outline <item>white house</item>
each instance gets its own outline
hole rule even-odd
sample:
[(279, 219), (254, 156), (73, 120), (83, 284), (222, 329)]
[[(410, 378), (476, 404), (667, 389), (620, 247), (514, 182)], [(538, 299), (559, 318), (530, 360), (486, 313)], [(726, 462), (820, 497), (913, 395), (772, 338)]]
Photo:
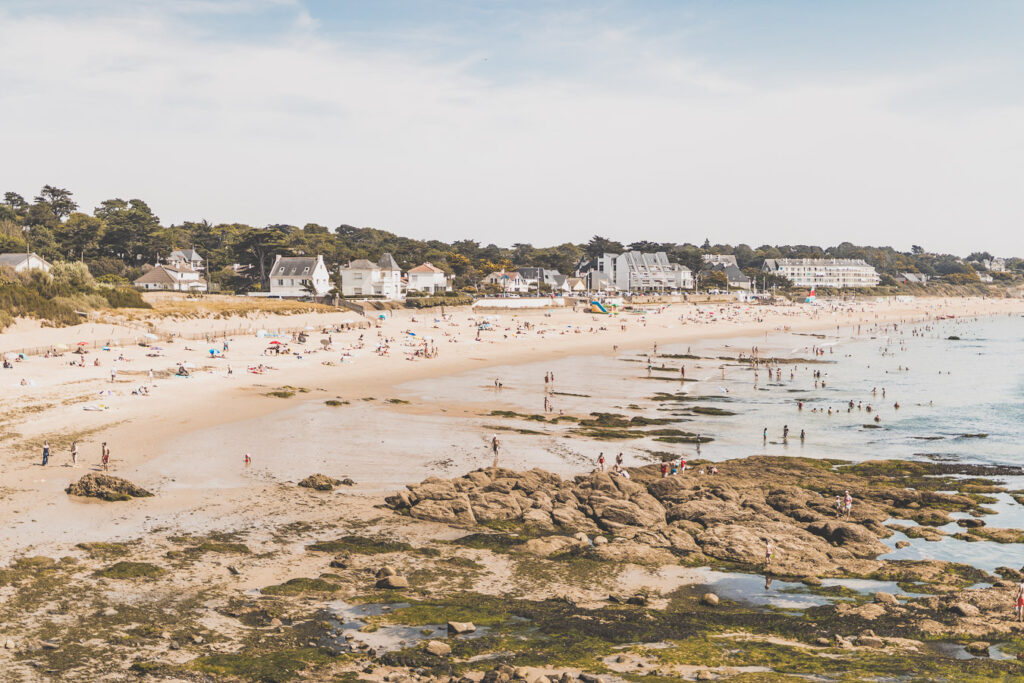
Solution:
[(287, 298), (321, 297), (327, 294), (331, 287), (329, 272), (320, 254), (315, 257), (286, 257), (277, 255), (270, 271), (269, 280), (269, 295)]
[(815, 287), (846, 288), (873, 287), (879, 285), (880, 277), (874, 268), (861, 259), (845, 259), (786, 258), (782, 259), (766, 259), (762, 267), (763, 271), (777, 274), (787, 278), (797, 287)]
[(522, 278), (527, 282), (528, 286), (534, 287), (539, 289), (539, 284), (544, 284), (554, 288), (561, 276), (558, 270), (554, 269), (548, 269), (537, 267), (522, 267), (516, 270)]
[(372, 296), (378, 296), (392, 300), (400, 300), (404, 298), (402, 283), (401, 270), (390, 253), (385, 253), (377, 264), (365, 259), (355, 259), (339, 269), (341, 280), (342, 295), (347, 297)]
[(434, 266), (431, 263), (427, 262), (408, 271), (407, 276), (408, 283), (407, 286), (407, 291), (421, 291), (433, 293), (448, 290), (447, 278), (443, 270)]
[[(618, 290), (639, 292), (660, 291), (668, 291), (693, 288), (693, 275), (690, 269), (680, 264), (670, 262), (664, 252), (645, 253), (634, 251), (630, 251), (620, 254), (606, 253), (588, 262), (581, 263), (577, 270), (579, 276), (584, 277), (591, 272), (596, 271), (606, 276)], [(588, 283), (589, 291), (597, 291), (596, 283)]]
[(11, 268), (18, 272), (23, 272), (33, 270), (40, 270), (49, 273), (51, 266), (46, 260), (34, 253), (4, 253), (0, 254), (0, 266), (6, 266)]
[(167, 257), (166, 262), (169, 266), (177, 268), (186, 267), (190, 268), (195, 271), (204, 271), (203, 258), (192, 248), (181, 250), (175, 250)]
[(529, 290), (529, 283), (517, 271), (495, 271), (482, 280), (480, 284), (489, 284), (496, 285), (504, 292), (527, 293)]
[(205, 292), (208, 288), (206, 281), (202, 278), (198, 272), (187, 266), (176, 267), (158, 264), (150, 269), (134, 281), (134, 286), (140, 289), (148, 291), (166, 291)]

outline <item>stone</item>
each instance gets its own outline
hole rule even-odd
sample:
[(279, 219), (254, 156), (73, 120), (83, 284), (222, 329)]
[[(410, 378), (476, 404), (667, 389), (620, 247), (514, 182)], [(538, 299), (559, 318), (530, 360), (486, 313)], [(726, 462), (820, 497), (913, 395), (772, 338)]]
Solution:
[(596, 675), (587, 673), (580, 673), (577, 679), (584, 682), (582, 683), (601, 683), (600, 677)]
[(350, 567), (352, 563), (349, 557), (342, 555), (337, 555), (330, 563), (330, 567), (335, 568), (346, 569)]
[(968, 643), (965, 647), (966, 651), (971, 654), (977, 656), (988, 656), (990, 644), (984, 641), (976, 641)]
[(283, 623), (281, 619), (275, 617), (269, 622), (269, 626), (273, 628), (279, 627), (283, 625)]
[(425, 649), (428, 652), (439, 657), (444, 657), (451, 654), (452, 648), (447, 644), (437, 640), (431, 640), (426, 644)]
[(169, 644), (169, 649), (173, 651), (175, 651), (180, 650), (180, 644), (175, 640), (171, 640)]
[(980, 615), (980, 610), (972, 604), (964, 602), (958, 602), (951, 604), (949, 608), (952, 613), (962, 617), (976, 617)]
[(962, 519), (958, 519), (956, 523), (959, 526), (965, 528), (978, 528), (986, 525), (985, 524), (984, 520), (974, 518), (966, 518)]
[(834, 638), (836, 647), (843, 649), (852, 649), (853, 645), (851, 641), (839, 634), (835, 634)]
[(862, 558), (873, 558), (890, 550), (879, 541), (877, 537), (861, 525), (834, 520), (826, 520), (812, 523), (807, 526), (807, 531), (825, 538), (835, 545), (848, 549), (854, 556)]
[(449, 633), (460, 634), (474, 632), (476, 629), (475, 625), (471, 622), (461, 622), (449, 621), (447, 624), (447, 629)]
[(398, 575), (397, 570), (393, 567), (389, 565), (385, 565), (378, 570), (375, 575), (378, 579), (384, 578), (390, 576), (394, 576)]
[(342, 481), (338, 479), (332, 478), (322, 474), (313, 474), (300, 481), (298, 486), (319, 491), (331, 491), (337, 486), (342, 485)]
[(857, 640), (858, 646), (877, 648), (884, 647), (884, 641), (880, 638), (876, 636), (860, 636)]
[(643, 594), (636, 594), (626, 599), (626, 604), (641, 606), (646, 606), (648, 603), (648, 597)]
[(714, 675), (708, 670), (699, 670), (695, 675), (695, 680), (700, 681), (707, 681), (714, 680)]
[(897, 598), (892, 594), (887, 592), (879, 591), (874, 594), (874, 601), (877, 603), (891, 605), (899, 605)]
[(895, 545), (896, 549), (902, 549), (910, 546), (912, 544), (908, 541), (902, 540), (895, 542)]
[(438, 500), (428, 499), (415, 503), (409, 510), (410, 516), (416, 519), (446, 523), (455, 525), (460, 524), (475, 524), (477, 521), (468, 497), (464, 494), (456, 494), (452, 498)]
[(831, 645), (831, 641), (827, 638), (823, 637), (817, 637), (814, 642), (817, 646), (827, 647)]
[(124, 479), (95, 472), (91, 472), (82, 477), (79, 481), (73, 483), (66, 488), (66, 493), (73, 496), (92, 497), (107, 501), (123, 501), (141, 497), (153, 497), (152, 493), (135, 485)]
[(375, 584), (377, 588), (392, 589), (400, 589), (409, 587), (409, 583), (407, 578), (402, 576), (392, 575), (394, 576), (386, 576), (378, 580)]
[(629, 541), (604, 544), (596, 547), (591, 551), (598, 559), (615, 562), (625, 562), (643, 565), (659, 566), (678, 563), (678, 558), (666, 549), (656, 548), (643, 544)]
[(575, 534), (574, 533), (573, 538), (581, 544), (584, 545), (590, 545), (590, 539), (587, 534), (582, 532), (579, 532)]
[(574, 548), (579, 547), (580, 543), (578, 540), (565, 536), (546, 536), (539, 538), (531, 539), (518, 548), (519, 552), (535, 555), (539, 557), (547, 557), (565, 552)]
[(701, 598), (701, 602), (706, 605), (713, 606), (717, 606), (720, 602), (719, 598), (716, 594), (708, 592), (704, 594)]
[(599, 535), (594, 537), (593, 542), (594, 546), (606, 545), (610, 541), (604, 536)]
[(118, 613), (116, 609), (112, 607), (107, 607), (102, 611), (102, 615), (106, 617), (112, 617), (117, 615)]
[(13, 639), (7, 638), (4, 643), (4, 648), (7, 649), (13, 649), (17, 646), (16, 645)]
[(196, 634), (198, 635), (193, 635), (191, 638), (192, 642), (197, 645), (201, 644), (204, 642), (204, 638), (200, 635)]

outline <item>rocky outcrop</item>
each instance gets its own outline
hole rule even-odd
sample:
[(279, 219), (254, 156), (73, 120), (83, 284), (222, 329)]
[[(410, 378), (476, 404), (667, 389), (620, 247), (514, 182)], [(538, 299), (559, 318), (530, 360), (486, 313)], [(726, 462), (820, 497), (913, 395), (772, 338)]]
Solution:
[(109, 501), (123, 501), (141, 497), (152, 497), (152, 493), (124, 479), (94, 472), (85, 475), (78, 481), (73, 483), (66, 488), (66, 493), (74, 496), (91, 497)]
[(338, 486), (342, 485), (343, 481), (338, 479), (332, 478), (322, 474), (313, 474), (300, 481), (297, 486), (322, 491), (331, 491)]

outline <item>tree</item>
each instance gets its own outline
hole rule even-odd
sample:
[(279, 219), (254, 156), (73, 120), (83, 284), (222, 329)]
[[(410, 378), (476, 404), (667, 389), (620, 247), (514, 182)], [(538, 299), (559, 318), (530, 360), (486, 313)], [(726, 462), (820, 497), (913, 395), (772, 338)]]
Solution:
[(607, 253), (621, 253), (625, 250), (622, 244), (600, 236), (595, 235), (587, 244), (585, 248), (585, 253), (588, 258), (595, 258)]
[(78, 204), (71, 199), (73, 193), (66, 189), (56, 187), (48, 185), (44, 185), (39, 195), (35, 197), (35, 203), (47, 206), (58, 221), (62, 221), (78, 208)]
[(6, 192), (4, 195), (4, 204), (11, 207), (16, 212), (23, 215), (29, 206), (28, 202), (19, 194), (14, 192)]
[(701, 285), (702, 289), (719, 289), (723, 290), (728, 289), (728, 279), (726, 273), (722, 270), (709, 270), (700, 273)]
[(94, 216), (104, 221), (105, 227), (102, 243), (105, 251), (110, 254), (118, 256), (131, 263), (143, 256), (152, 257), (154, 253), (142, 254), (143, 247), (149, 244), (152, 234), (160, 228), (159, 219), (145, 202), (139, 199), (125, 200), (118, 198), (104, 201), (94, 211)]
[(912, 245), (911, 250), (912, 254), (917, 255), (921, 255), (925, 253), (924, 248), (918, 245)]
[(267, 281), (267, 270), (272, 264), (271, 260), (275, 254), (287, 250), (287, 240), (288, 236), (285, 226), (273, 225), (263, 229), (250, 228), (242, 237), (238, 245), (238, 250), (251, 258), (258, 269), (261, 283)]

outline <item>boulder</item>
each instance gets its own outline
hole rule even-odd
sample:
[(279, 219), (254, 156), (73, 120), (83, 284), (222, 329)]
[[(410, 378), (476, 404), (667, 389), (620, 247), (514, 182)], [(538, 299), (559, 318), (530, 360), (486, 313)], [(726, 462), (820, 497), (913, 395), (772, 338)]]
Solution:
[(68, 495), (97, 498), (108, 501), (123, 501), (141, 497), (152, 497), (152, 493), (135, 485), (124, 479), (93, 472), (85, 475), (78, 481), (67, 487), (66, 491)]
[(658, 507), (644, 508), (629, 500), (609, 498), (604, 496), (593, 496), (588, 501), (598, 524), (602, 528), (613, 531), (625, 527), (656, 527), (665, 523), (665, 512), (661, 505), (656, 503)]
[(475, 625), (471, 622), (461, 622), (449, 621), (447, 624), (447, 632), (455, 634), (460, 634), (474, 632), (476, 629)]
[(376, 582), (376, 587), (386, 589), (401, 589), (409, 587), (409, 583), (406, 577), (395, 575), (389, 575), (381, 578)]
[(874, 594), (874, 601), (877, 603), (889, 605), (899, 605), (897, 598), (892, 594), (887, 592), (879, 591)]
[(975, 656), (988, 656), (990, 644), (984, 641), (975, 641), (967, 644), (965, 648), (967, 652)]
[(322, 474), (313, 474), (300, 481), (297, 486), (322, 491), (331, 491), (336, 487), (342, 485), (342, 481)]
[(955, 602), (950, 605), (949, 610), (954, 614), (963, 617), (976, 617), (980, 615), (980, 610), (975, 606), (969, 603), (963, 602)]
[(888, 547), (881, 543), (876, 536), (862, 526), (855, 524), (834, 520), (827, 520), (809, 524), (806, 528), (810, 532), (826, 539), (833, 544), (848, 549), (854, 556), (862, 558), (871, 558), (889, 551)]
[(708, 592), (704, 594), (701, 598), (701, 603), (710, 606), (717, 606), (720, 602), (719, 598), (716, 594)]
[(518, 548), (520, 552), (533, 555), (540, 557), (547, 557), (566, 552), (574, 548), (580, 547), (580, 542), (576, 539), (564, 536), (546, 536), (539, 538), (531, 539)]
[(476, 523), (476, 519), (468, 497), (464, 494), (456, 494), (450, 498), (440, 499), (424, 499), (414, 504), (409, 510), (410, 516), (417, 519), (453, 524), (471, 525)]
[(856, 643), (860, 646), (865, 647), (879, 648), (884, 646), (884, 641), (880, 638), (876, 636), (859, 636)]
[(446, 643), (436, 640), (430, 640), (425, 646), (426, 651), (438, 657), (444, 657), (451, 654), (452, 648)]
[(532, 508), (523, 512), (522, 519), (524, 524), (546, 531), (550, 531), (554, 529), (553, 519), (549, 511), (542, 508)]

